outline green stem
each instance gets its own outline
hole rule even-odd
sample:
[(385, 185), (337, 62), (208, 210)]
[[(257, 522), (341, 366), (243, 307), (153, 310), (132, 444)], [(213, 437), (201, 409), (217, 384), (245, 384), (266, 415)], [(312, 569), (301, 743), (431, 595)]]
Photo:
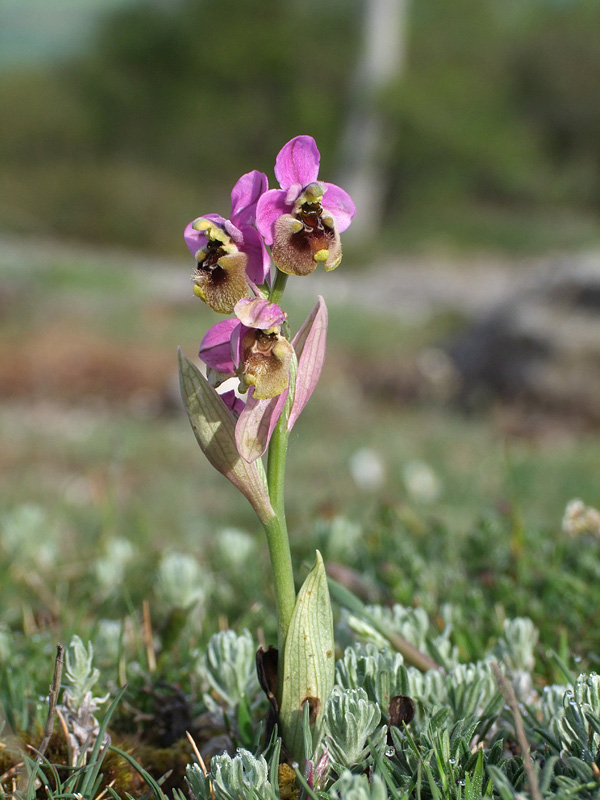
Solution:
[(269, 297), (270, 301), (279, 304), (287, 283), (288, 275), (282, 272), (277, 268), (276, 269), (275, 279)]
[[(267, 482), (270, 500), (275, 516), (264, 523), (272, 567), (278, 618), (278, 647), (282, 654), (292, 614), (295, 606), (296, 596), (291, 556), (285, 511), (285, 474), (288, 438), (287, 425), (287, 414), (283, 411), (274, 430), (269, 444), (267, 468)], [(270, 296), (271, 302), (278, 302), (282, 296), (287, 282), (288, 275), (277, 270)]]
[(278, 517), (273, 517), (270, 521), (264, 524), (269, 548), (273, 578), (278, 620), (278, 647), (282, 654), (296, 600), (296, 597), (288, 539), (284, 521), (282, 526)]
[(290, 548), (285, 513), (284, 482), (288, 435), (287, 428), (287, 415), (284, 411), (279, 419), (271, 438), (269, 446), (267, 468), (267, 481), (271, 503), (275, 515), (265, 525), (272, 569), (278, 620), (278, 666), (277, 699), (281, 704), (284, 675), (284, 649), (287, 635), (296, 602), (296, 596)]

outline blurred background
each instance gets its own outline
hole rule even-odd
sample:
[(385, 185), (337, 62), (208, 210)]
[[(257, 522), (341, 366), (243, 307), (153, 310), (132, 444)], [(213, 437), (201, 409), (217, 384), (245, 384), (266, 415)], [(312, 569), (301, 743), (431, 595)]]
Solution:
[(2, 505), (9, 517), (34, 504), (43, 533), (99, 550), (116, 536), (201, 550), (218, 526), (234, 524), (254, 531), (252, 511), (202, 459), (178, 402), (174, 347), (193, 356), (213, 316), (190, 292), (191, 260), (181, 237), (186, 222), (206, 212), (229, 213), (230, 189), (241, 173), (256, 168), (270, 175), (279, 147), (298, 133), (314, 135), (321, 152), (321, 176), (350, 190), (360, 210), (345, 240), (345, 261), (334, 274), (289, 283), (291, 325), (298, 326), (321, 291), (332, 310), (327, 367), (291, 443), (289, 489), (293, 535), (341, 514), (359, 519), (385, 504), (419, 532), (423, 520), (440, 519), (457, 536), (484, 513), (559, 528), (563, 508), (574, 495), (598, 505), (598, 424), (600, 414), (600, 6), (596, 0), (327, 0), (241, 2), (234, 0), (3, 0), (0, 4), (0, 393)]
[(383, 234), (367, 248), (444, 244), (526, 250), (584, 244), (597, 238), (600, 201), (599, 9), (594, 0), (506, 0), (501, 2), (418, 0), (307, 0), (299, 6), (276, 0), (266, 0), (255, 7), (229, 0), (3, 0), (0, 10), (0, 86), (2, 191), (0, 221), (3, 230), (130, 247), (140, 251), (180, 255), (180, 225), (197, 209), (227, 207), (229, 190), (237, 175), (253, 167), (269, 172), (280, 144), (300, 132), (310, 132), (318, 141), (328, 173), (356, 180), (366, 161), (377, 182), (377, 209), (360, 209)]

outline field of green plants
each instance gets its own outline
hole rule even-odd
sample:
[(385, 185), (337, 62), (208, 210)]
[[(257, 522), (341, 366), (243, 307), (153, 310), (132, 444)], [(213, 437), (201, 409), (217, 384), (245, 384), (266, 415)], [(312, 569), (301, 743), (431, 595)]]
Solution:
[[(574, 497), (598, 507), (598, 432), (568, 427), (551, 417), (529, 435), (511, 436), (507, 418), (517, 410), (497, 407), (466, 416), (434, 396), (413, 377), (419, 352), (444, 343), (461, 322), (442, 314), (408, 322), (330, 303), (328, 354), (322, 379), (291, 439), (287, 483), (289, 526), (295, 563), (311, 567), (316, 547), (322, 552), (332, 584), (337, 653), (336, 686), (325, 713), (322, 741), (305, 765), (279, 764), (279, 744), (266, 732), (267, 699), (257, 686), (255, 648), (275, 642), (274, 600), (269, 590), (267, 550), (252, 510), (199, 453), (177, 394), (176, 346), (193, 359), (207, 324), (207, 310), (191, 293), (186, 262), (167, 264), (117, 254), (57, 248), (13, 248), (7, 241), (2, 259), (0, 517), (0, 702), (3, 709), (0, 786), (6, 797), (187, 797), (436, 798), (597, 797), (600, 790), (600, 625), (600, 526), (594, 512), (571, 509), (571, 524), (563, 524), (564, 509)], [(57, 644), (67, 655), (51, 738), (42, 747)], [(438, 666), (423, 673), (399, 654), (403, 636)], [(292, 316), (302, 319), (311, 306), (291, 292)]]

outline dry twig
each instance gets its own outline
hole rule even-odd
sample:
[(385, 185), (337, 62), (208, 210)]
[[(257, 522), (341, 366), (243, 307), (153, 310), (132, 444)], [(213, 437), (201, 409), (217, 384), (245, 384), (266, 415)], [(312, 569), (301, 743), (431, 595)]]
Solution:
[(64, 649), (61, 643), (57, 644), (53, 678), (49, 690), (48, 701), (49, 707), (42, 740), (38, 749), (38, 762), (41, 762), (51, 738), (53, 730), (57, 703), (61, 683), (63, 662)]
[(492, 669), (500, 692), (504, 698), (513, 715), (515, 727), (515, 735), (523, 756), (523, 766), (526, 774), (530, 792), (533, 800), (542, 800), (542, 796), (532, 758), (531, 757), (530, 746), (525, 734), (522, 717), (516, 695), (512, 686), (501, 671), (499, 666), (496, 662), (492, 662)]

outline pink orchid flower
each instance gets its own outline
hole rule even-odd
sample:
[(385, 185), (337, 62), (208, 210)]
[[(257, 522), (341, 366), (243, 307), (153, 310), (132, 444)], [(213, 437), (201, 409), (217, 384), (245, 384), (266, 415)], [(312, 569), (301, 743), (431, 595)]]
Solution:
[(232, 204), (230, 219), (225, 219), (217, 214), (208, 214), (189, 223), (184, 232), (184, 237), (189, 250), (196, 259), (197, 267), (194, 277), (194, 293), (216, 311), (227, 314), (231, 313), (237, 301), (251, 295), (251, 284), (264, 284), (268, 279), (270, 263), (267, 251), (261, 237), (255, 227), (256, 209), (259, 198), (267, 190), (268, 182), (266, 175), (255, 170), (242, 176), (234, 186), (231, 194)]
[(287, 274), (302, 275), (310, 274), (321, 261), (327, 271), (335, 269), (341, 261), (342, 254), (339, 234), (348, 228), (355, 213), (355, 206), (348, 193), (336, 185), (318, 180), (320, 154), (312, 136), (301, 135), (291, 140), (282, 148), (277, 157), (274, 171), (281, 188), (266, 191), (259, 198), (256, 211), (258, 229), (264, 238), (267, 245), (271, 245), (273, 259), (278, 268)]
[(239, 377), (241, 390), (246, 393), (246, 403), (233, 392), (222, 393), (221, 397), (237, 419), (235, 434), (238, 452), (247, 462), (252, 462), (265, 452), (276, 424), (286, 404), (290, 387), (290, 374), (292, 359), (297, 359), (297, 369), (292, 402), (287, 419), (287, 430), (291, 429), (310, 397), (319, 379), (325, 356), (327, 321), (327, 309), (323, 298), (319, 297), (317, 304), (291, 343), (281, 335), (281, 327), (287, 316), (277, 305), (262, 298), (241, 299), (235, 306), (236, 317), (218, 322), (206, 334), (202, 340), (199, 355), (209, 369), (209, 380), (215, 387), (235, 374)]
[(210, 368), (225, 376), (236, 374), (240, 381), (240, 391), (245, 393), (250, 386), (254, 387), (254, 396), (258, 399), (268, 399), (278, 396), (288, 388), (290, 364), (293, 351), (291, 344), (281, 334), (281, 327), (287, 316), (278, 305), (258, 297), (253, 299), (241, 298), (234, 307), (236, 318), (221, 321), (208, 330), (202, 341), (199, 356)]

